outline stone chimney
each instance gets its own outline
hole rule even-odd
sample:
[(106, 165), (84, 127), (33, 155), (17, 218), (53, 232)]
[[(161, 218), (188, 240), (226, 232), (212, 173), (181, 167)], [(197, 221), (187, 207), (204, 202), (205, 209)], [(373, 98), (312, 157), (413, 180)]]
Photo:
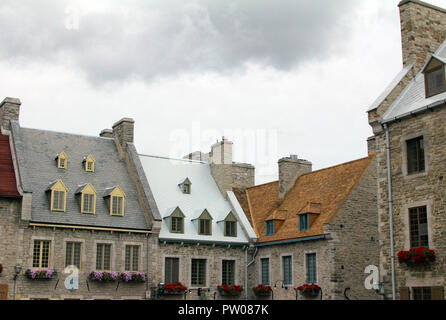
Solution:
[(211, 163), (220, 165), (218, 164), (232, 165), (232, 151), (233, 143), (223, 136), (221, 141), (211, 146), (210, 161)]
[(6, 97), (0, 104), (0, 125), (2, 129), (10, 131), (11, 129), (10, 124), (10, 120), (19, 120), (20, 109), (21, 103), (20, 99), (16, 98), (14, 98)]
[(294, 185), (297, 179), (303, 174), (308, 173), (312, 171), (312, 163), (306, 160), (298, 159), (297, 155), (292, 155), (289, 157), (283, 158), (278, 161), (279, 171), (279, 199), (283, 200), (286, 194)]
[(446, 38), (446, 9), (441, 8), (418, 0), (404, 0), (399, 3), (402, 42), (403, 62), (404, 67), (413, 63), (415, 67), (415, 73), (418, 73), (432, 54), (436, 51)]
[(99, 135), (100, 137), (113, 138), (113, 130), (111, 129), (105, 129), (101, 131)]
[(133, 143), (134, 141), (134, 120), (130, 118), (124, 118), (114, 124), (112, 128), (113, 135), (121, 147), (123, 151), (127, 151), (127, 145), (126, 147), (127, 142)]

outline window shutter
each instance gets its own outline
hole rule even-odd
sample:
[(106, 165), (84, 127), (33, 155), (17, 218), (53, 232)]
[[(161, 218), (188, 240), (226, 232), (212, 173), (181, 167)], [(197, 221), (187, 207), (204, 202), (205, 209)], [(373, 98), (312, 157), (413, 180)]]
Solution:
[(444, 300), (444, 288), (442, 287), (433, 287), (431, 288), (432, 296), (432, 300)]
[(410, 300), (410, 291), (408, 287), (401, 287), (400, 290), (400, 300)]

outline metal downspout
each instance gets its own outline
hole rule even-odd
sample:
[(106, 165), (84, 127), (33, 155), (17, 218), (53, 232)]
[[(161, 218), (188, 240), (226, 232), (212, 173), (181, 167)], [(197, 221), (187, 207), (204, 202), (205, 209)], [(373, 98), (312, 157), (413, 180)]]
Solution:
[(390, 236), (391, 256), (391, 261), (392, 283), (392, 299), (396, 301), (396, 289), (395, 262), (394, 241), (393, 218), (393, 203), (392, 188), (391, 171), (390, 140), (389, 129), (387, 125), (388, 124), (384, 124), (384, 128), (386, 135), (386, 142), (387, 164), (387, 168), (388, 190), (388, 195), (389, 217)]
[(245, 297), (247, 301), (248, 299), (248, 268), (255, 262), (255, 258), (257, 254), (258, 250), (258, 249), (256, 246), (252, 261), (248, 264), (247, 261), (247, 254), (249, 247), (248, 245), (245, 250), (245, 266), (246, 264), (245, 273)]

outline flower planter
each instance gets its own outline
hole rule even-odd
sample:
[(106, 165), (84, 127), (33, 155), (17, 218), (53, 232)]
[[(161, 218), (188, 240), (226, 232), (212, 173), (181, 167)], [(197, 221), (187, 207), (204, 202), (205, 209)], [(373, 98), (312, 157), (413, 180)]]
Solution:
[(101, 283), (110, 282), (114, 282), (120, 280), (120, 276), (118, 272), (112, 271), (91, 271), (88, 277), (89, 280), (95, 282), (103, 282)]
[(413, 248), (408, 251), (402, 251), (398, 252), (398, 258), (400, 263), (406, 263), (410, 267), (418, 266), (422, 265), (427, 266), (435, 262), (436, 258), (435, 251), (430, 249), (426, 247), (420, 247), (418, 248)]
[(271, 296), (272, 290), (273, 289), (269, 286), (266, 286), (260, 285), (254, 288), (253, 289), (254, 294), (258, 297), (266, 297)]
[(221, 296), (231, 296), (235, 297), (240, 295), (243, 291), (243, 287), (242, 287), (238, 285), (220, 285), (222, 286), (218, 286), (217, 288)]
[(297, 290), (304, 296), (313, 298), (318, 296), (321, 290), (321, 288), (316, 284), (305, 284), (295, 289)]
[(187, 287), (182, 284), (181, 282), (176, 282), (178, 283), (170, 284), (160, 284), (158, 288), (158, 295), (184, 295), (187, 290)]
[(33, 280), (50, 280), (54, 278), (57, 274), (57, 272), (51, 269), (28, 269), (25, 271), (25, 275), (28, 279)]
[(124, 272), (120, 274), (120, 281), (124, 282), (125, 283), (143, 283), (147, 281), (147, 276), (145, 273), (141, 272)]

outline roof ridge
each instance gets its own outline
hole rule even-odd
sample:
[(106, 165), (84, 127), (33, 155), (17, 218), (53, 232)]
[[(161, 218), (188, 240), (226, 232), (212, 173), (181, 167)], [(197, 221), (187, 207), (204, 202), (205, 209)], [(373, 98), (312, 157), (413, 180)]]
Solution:
[(20, 126), (21, 129), (39, 131), (53, 133), (63, 134), (81, 137), (92, 138), (96, 139), (113, 140), (113, 138), (104, 137), (89, 135), (75, 133), (65, 132), (53, 130), (41, 129), (25, 127)]
[(322, 171), (328, 170), (343, 166), (357, 162), (362, 161), (373, 158), (374, 155), (376, 155), (376, 152), (372, 152), (366, 157), (361, 158), (346, 162), (328, 167), (317, 170), (300, 175), (298, 179), (296, 181), (300, 179), (301, 177), (310, 175), (314, 173), (318, 173)]
[(253, 189), (259, 187), (265, 186), (270, 184), (277, 183), (280, 181), (276, 180), (274, 181), (273, 181), (261, 184), (246, 188), (246, 190)]
[(180, 161), (194, 163), (208, 164), (208, 162), (196, 160), (188, 159), (173, 158), (165, 156), (162, 156), (150, 155), (138, 153), (138, 156), (144, 157), (148, 157), (153, 158), (171, 160)]

